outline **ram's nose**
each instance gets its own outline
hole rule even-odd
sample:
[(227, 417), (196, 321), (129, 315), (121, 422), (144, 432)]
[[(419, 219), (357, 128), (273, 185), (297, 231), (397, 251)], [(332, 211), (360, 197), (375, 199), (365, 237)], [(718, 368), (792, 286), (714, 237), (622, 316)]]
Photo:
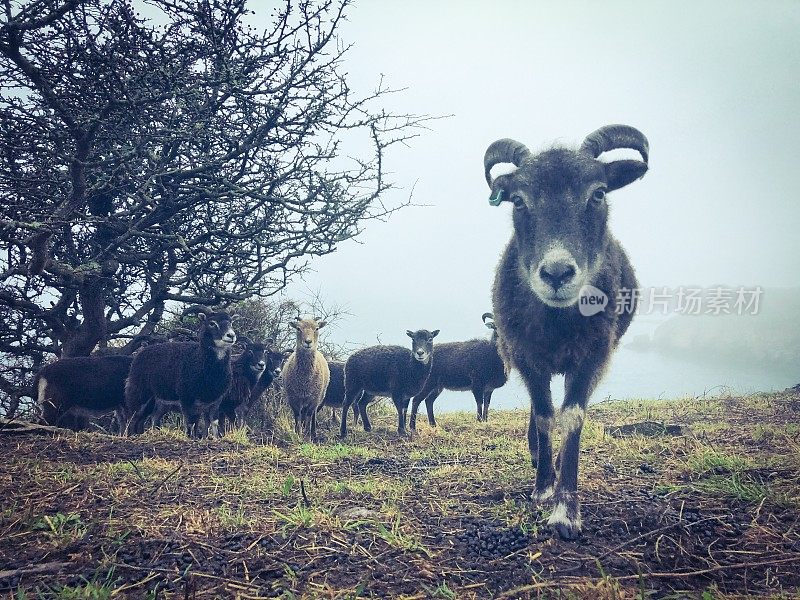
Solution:
[(568, 284), (574, 279), (577, 272), (577, 266), (574, 261), (566, 259), (549, 261), (543, 261), (539, 268), (539, 276), (544, 282), (555, 290), (557, 290), (561, 287)]

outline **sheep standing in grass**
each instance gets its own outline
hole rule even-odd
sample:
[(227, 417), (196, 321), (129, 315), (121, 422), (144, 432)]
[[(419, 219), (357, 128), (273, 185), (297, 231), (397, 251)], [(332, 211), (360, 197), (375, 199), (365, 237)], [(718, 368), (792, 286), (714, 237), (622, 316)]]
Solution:
[[(577, 489), (579, 442), (589, 397), (601, 377), (611, 355), (632, 320), (635, 304), (637, 281), (626, 253), (609, 231), (607, 194), (642, 177), (648, 169), (648, 142), (643, 134), (630, 126), (614, 125), (601, 128), (588, 136), (578, 151), (558, 147), (534, 155), (523, 145), (507, 138), (491, 144), (484, 156), (485, 177), (491, 188), (490, 203), (513, 202), (513, 233), (498, 266), (493, 289), (493, 302), (501, 356), (520, 372), (532, 399), (527, 441), (537, 471), (533, 501), (554, 503), (549, 522), (562, 538), (573, 539), (581, 532), (581, 517)], [(552, 375), (565, 373), (565, 397), (560, 417), (562, 437), (557, 478), (553, 467), (551, 433), (556, 420), (549, 386)], [(643, 160), (598, 161), (601, 153), (620, 148), (636, 149)], [(492, 179), (491, 168), (499, 163), (512, 163), (517, 170)]]
[(219, 409), (219, 425), (221, 433), (227, 431), (234, 427), (243, 425), (242, 411), (249, 403), (252, 394), (267, 367), (268, 344), (272, 343), (272, 340), (268, 340), (267, 344), (256, 343), (240, 335), (240, 340), (245, 342), (244, 352), (233, 359), (231, 364), (232, 376), (231, 385), (220, 402)]
[(508, 371), (497, 350), (497, 335), (494, 323), (488, 320), (493, 316), (487, 312), (483, 316), (484, 325), (493, 331), (491, 340), (477, 339), (460, 342), (440, 343), (436, 344), (436, 359), (432, 366), (430, 375), (423, 389), (413, 398), (410, 422), (411, 429), (415, 429), (417, 411), (421, 402), (425, 401), (429, 425), (435, 428), (436, 424), (432, 405), (444, 389), (459, 391), (471, 391), (476, 401), (477, 421), (487, 421), (492, 392), (507, 383)]
[(43, 367), (36, 376), (35, 385), (38, 396), (37, 401), (42, 420), (45, 424), (70, 428), (78, 430), (86, 429), (88, 425), (88, 418), (114, 413), (118, 429), (122, 430), (126, 421), (125, 414), (124, 394), (125, 382), (133, 359), (129, 355), (110, 355), (65, 358)]
[(406, 332), (412, 340), (412, 350), (402, 346), (379, 345), (362, 349), (352, 354), (348, 359), (345, 366), (345, 401), (341, 411), (340, 436), (345, 437), (347, 433), (347, 413), (351, 405), (358, 404), (366, 431), (371, 431), (371, 426), (365, 410), (361, 411), (376, 396), (387, 396), (391, 397), (398, 413), (398, 434), (406, 435), (406, 416), (410, 399), (422, 390), (430, 374), (433, 358), (433, 339), (440, 331), (417, 330)]
[(330, 379), (330, 373), (328, 364), (322, 353), (317, 350), (319, 331), (326, 323), (322, 321), (298, 318), (289, 324), (296, 330), (296, 349), (286, 361), (282, 371), (283, 391), (286, 402), (293, 412), (296, 433), (306, 438), (310, 435), (312, 440), (316, 440), (316, 415), (318, 407), (322, 404)]
[[(131, 366), (125, 389), (126, 408), (131, 420), (128, 431), (135, 434), (143, 432), (145, 422), (160, 401), (169, 404), (179, 405), (184, 418), (187, 435), (191, 437), (200, 437), (208, 434), (209, 429), (217, 430), (216, 423), (219, 402), (231, 383), (231, 349), (236, 340), (230, 317), (226, 312), (213, 312), (206, 307), (197, 306), (188, 308), (184, 313), (197, 312), (201, 323), (198, 335), (199, 342), (166, 343), (146, 347), (136, 356)], [(201, 429), (201, 417), (205, 421)]]

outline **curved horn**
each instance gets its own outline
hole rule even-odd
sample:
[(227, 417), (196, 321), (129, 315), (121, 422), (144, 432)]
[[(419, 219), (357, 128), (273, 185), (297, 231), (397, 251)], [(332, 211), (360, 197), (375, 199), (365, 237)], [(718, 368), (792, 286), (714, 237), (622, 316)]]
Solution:
[(247, 336), (243, 334), (238, 334), (237, 337), (237, 341), (242, 343), (246, 345), (252, 345), (253, 341)]
[(580, 153), (596, 158), (606, 151), (622, 148), (634, 149), (640, 153), (644, 163), (648, 164), (649, 152), (649, 146), (647, 138), (638, 130), (630, 126), (624, 125), (608, 125), (598, 129), (587, 136), (580, 147)]
[(493, 166), (500, 163), (512, 163), (519, 168), (524, 160), (532, 155), (526, 146), (512, 139), (506, 138), (496, 141), (489, 146), (485, 153), (484, 160), (485, 177), (488, 185), (492, 187), (492, 180), (490, 172)]
[(487, 312), (482, 315), (482, 321), (485, 323), (487, 319), (491, 319), (494, 320), (494, 316), (493, 313), (489, 312)]
[(193, 305), (188, 307), (182, 312), (181, 317), (182, 318), (191, 314), (195, 314), (200, 312), (204, 313), (207, 317), (211, 315), (213, 311), (209, 307), (202, 305)]

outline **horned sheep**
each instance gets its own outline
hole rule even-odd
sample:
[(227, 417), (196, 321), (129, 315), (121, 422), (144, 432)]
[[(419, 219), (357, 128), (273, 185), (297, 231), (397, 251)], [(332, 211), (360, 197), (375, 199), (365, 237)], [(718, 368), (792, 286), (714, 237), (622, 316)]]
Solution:
[[(490, 203), (513, 202), (513, 233), (498, 265), (493, 288), (493, 303), (501, 356), (520, 372), (532, 400), (527, 439), (536, 473), (533, 501), (552, 503), (553, 509), (548, 521), (565, 540), (577, 537), (582, 527), (577, 488), (579, 444), (587, 403), (622, 335), (632, 321), (637, 283), (632, 266), (620, 243), (609, 233), (607, 194), (642, 177), (648, 169), (648, 141), (640, 131), (626, 125), (609, 125), (588, 135), (579, 149), (553, 148), (534, 155), (521, 143), (505, 138), (491, 144), (484, 155), (484, 173), (491, 190)], [(560, 413), (561, 439), (558, 477), (553, 469), (551, 431), (556, 421), (549, 384), (554, 374), (565, 374), (565, 399)], [(603, 163), (597, 158), (604, 152), (620, 148), (634, 149), (643, 160), (626, 159)], [(491, 168), (499, 163), (512, 163), (517, 170), (492, 178)]]

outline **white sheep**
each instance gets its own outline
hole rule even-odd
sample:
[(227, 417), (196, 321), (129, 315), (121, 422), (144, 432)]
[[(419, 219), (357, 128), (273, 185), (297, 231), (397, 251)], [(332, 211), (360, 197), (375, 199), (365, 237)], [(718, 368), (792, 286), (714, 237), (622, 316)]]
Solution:
[(316, 415), (318, 407), (322, 404), (330, 379), (330, 372), (326, 359), (317, 349), (319, 329), (326, 325), (325, 321), (318, 321), (314, 319), (302, 319), (298, 317), (289, 324), (297, 330), (296, 350), (285, 362), (282, 372), (284, 399), (293, 412), (296, 433), (304, 437), (310, 436), (312, 440), (316, 439)]

